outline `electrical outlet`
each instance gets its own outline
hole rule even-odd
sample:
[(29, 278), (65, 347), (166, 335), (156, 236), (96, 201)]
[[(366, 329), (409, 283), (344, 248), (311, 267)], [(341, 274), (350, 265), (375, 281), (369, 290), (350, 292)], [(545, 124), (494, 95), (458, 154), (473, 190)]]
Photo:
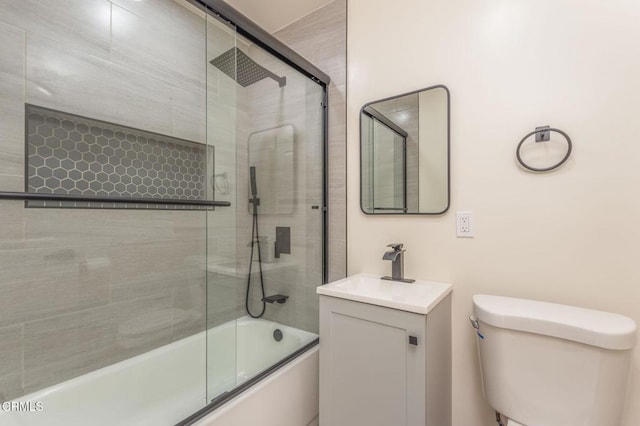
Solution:
[(473, 216), (471, 211), (457, 211), (456, 214), (456, 236), (464, 238), (472, 238), (474, 235), (473, 222), (472, 218)]

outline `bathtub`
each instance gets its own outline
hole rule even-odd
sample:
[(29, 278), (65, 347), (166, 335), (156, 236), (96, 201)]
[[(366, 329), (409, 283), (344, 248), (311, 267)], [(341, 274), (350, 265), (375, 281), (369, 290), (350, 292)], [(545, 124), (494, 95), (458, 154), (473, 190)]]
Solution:
[(189, 424), (193, 426), (318, 426), (319, 401), (319, 347), (316, 345), (267, 377), (232, 399), (209, 414), (201, 417)]
[[(302, 347), (316, 340), (318, 335), (261, 319), (243, 317), (189, 337), (115, 364), (72, 379), (3, 404), (0, 413), (0, 424), (4, 426), (69, 426), (90, 424), (95, 426), (130, 425), (151, 426), (174, 425), (204, 407), (209, 400), (241, 384)], [(282, 332), (282, 340), (276, 341), (273, 336), (276, 328)], [(223, 410), (226, 404), (217, 409)]]

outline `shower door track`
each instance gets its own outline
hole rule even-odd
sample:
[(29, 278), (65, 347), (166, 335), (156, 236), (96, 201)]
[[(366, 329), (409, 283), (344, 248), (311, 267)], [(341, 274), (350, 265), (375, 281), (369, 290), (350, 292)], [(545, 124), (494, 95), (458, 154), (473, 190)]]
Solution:
[(108, 203), (123, 203), (146, 204), (162, 204), (173, 205), (196, 206), (223, 207), (229, 207), (232, 203), (225, 201), (197, 200), (172, 199), (152, 198), (115, 197), (74, 195), (41, 193), (21, 192), (0, 192), (0, 200), (46, 201), (69, 202), (85, 202)]

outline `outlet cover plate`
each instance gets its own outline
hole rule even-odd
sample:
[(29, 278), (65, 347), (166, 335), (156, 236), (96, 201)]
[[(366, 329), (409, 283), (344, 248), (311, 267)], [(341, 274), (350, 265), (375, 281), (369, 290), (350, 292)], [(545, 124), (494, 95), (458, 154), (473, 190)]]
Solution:
[(460, 238), (474, 238), (473, 216), (472, 211), (456, 211), (456, 236)]

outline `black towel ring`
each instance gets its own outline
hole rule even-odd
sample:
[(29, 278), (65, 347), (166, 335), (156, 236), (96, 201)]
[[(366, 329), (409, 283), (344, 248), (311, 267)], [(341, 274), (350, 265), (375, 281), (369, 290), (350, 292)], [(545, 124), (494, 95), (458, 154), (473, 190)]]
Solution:
[[(559, 167), (566, 162), (570, 155), (572, 151), (572, 143), (570, 138), (567, 133), (561, 130), (555, 128), (545, 127), (541, 127), (527, 134), (519, 143), (517, 147), (516, 154), (517, 160), (521, 166), (531, 171), (540, 172), (550, 171), (555, 169)], [(560, 134), (566, 139), (568, 148), (566, 153), (564, 157), (557, 163), (549, 167), (543, 168), (537, 168), (530, 166), (523, 161), (520, 155), (520, 150), (523, 143), (531, 136), (539, 133), (543, 133), (546, 132), (555, 132)]]

